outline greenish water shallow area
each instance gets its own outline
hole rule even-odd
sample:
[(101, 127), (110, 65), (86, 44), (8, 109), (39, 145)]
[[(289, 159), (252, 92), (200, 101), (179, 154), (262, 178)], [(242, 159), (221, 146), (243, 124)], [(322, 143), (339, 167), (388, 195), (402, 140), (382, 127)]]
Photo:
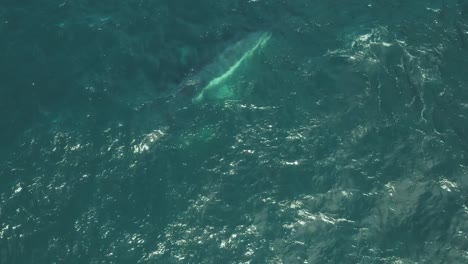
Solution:
[(3, 0), (0, 9), (0, 264), (99, 263), (245, 263), (361, 263), (403, 264), (424, 263), (468, 263), (468, 2), (463, 0), (364, 0), (290, 0), (245, 0), (195, 1), (181, 0), (23, 1)]

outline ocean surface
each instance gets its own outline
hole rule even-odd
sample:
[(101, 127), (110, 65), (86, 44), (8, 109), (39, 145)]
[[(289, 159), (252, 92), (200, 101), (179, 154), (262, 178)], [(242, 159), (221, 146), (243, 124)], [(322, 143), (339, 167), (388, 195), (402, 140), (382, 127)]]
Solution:
[(244, 263), (360, 263), (407, 264), (418, 263), (468, 263), (468, 0), (287, 0), (165, 0), (37, 1), (1, 0), (0, 5), (0, 264), (150, 263)]

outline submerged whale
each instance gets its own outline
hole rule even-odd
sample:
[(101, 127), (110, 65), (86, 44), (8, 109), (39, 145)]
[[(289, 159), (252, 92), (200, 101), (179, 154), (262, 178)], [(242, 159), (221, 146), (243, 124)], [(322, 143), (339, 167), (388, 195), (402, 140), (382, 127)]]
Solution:
[(187, 109), (187, 100), (195, 104), (207, 101), (234, 99), (242, 93), (237, 90), (242, 88), (240, 77), (255, 68), (245, 66), (252, 66), (252, 59), (256, 53), (266, 45), (271, 37), (271, 33), (267, 32), (255, 32), (247, 35), (242, 39), (230, 45), (222, 52), (209, 64), (201, 69), (197, 74), (188, 77), (179, 84), (175, 92), (156, 98), (153, 102), (142, 104), (137, 110), (147, 109), (153, 114), (156, 109), (160, 119), (166, 120), (163, 126), (143, 136), (140, 142), (134, 142), (133, 151), (136, 153), (143, 153), (147, 151), (163, 139), (172, 134), (172, 138), (168, 144), (174, 147), (183, 149), (191, 146), (197, 143), (205, 144), (213, 140), (217, 132), (215, 125), (199, 123), (200, 121), (193, 122), (193, 117), (185, 111), (180, 112), (178, 111)]
[(187, 78), (180, 84), (177, 93), (185, 89), (196, 89), (195, 95), (192, 99), (192, 102), (197, 103), (207, 100), (217, 100), (234, 98), (238, 92), (235, 85), (236, 81), (235, 74), (244, 66), (245, 66), (255, 53), (267, 44), (271, 37), (271, 33), (267, 32), (257, 32), (249, 34), (244, 38), (227, 47), (214, 61), (205, 67), (195, 75)]

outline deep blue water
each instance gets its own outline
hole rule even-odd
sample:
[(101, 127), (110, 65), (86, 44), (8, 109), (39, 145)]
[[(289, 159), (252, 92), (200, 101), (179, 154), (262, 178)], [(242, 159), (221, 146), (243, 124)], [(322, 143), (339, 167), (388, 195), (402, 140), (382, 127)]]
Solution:
[[(243, 0), (202, 1), (163, 0), (97, 1), (4, 1), (0, 2), (0, 264), (33, 263), (399, 263), (468, 263), (468, 30), (468, 2), (464, 0), (389, 1)], [(212, 97), (194, 102), (202, 90)], [(261, 36), (270, 36), (264, 45), (255, 46)], [(218, 85), (208, 84), (225, 73)]]

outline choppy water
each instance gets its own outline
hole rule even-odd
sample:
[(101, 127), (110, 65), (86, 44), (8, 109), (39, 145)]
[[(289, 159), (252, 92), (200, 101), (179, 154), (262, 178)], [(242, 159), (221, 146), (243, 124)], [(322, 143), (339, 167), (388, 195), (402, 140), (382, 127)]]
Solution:
[[(468, 263), (468, 255), (468, 35), (468, 2), (460, 0), (398, 1), (233, 0), (217, 1), (21, 1), (6, 0), (0, 3), (0, 263), (432, 263)], [(220, 53), (253, 32), (270, 32), (270, 43), (256, 53), (233, 78), (239, 97), (193, 104), (190, 98), (195, 92), (190, 89), (175, 93), (183, 82), (216, 61)]]

